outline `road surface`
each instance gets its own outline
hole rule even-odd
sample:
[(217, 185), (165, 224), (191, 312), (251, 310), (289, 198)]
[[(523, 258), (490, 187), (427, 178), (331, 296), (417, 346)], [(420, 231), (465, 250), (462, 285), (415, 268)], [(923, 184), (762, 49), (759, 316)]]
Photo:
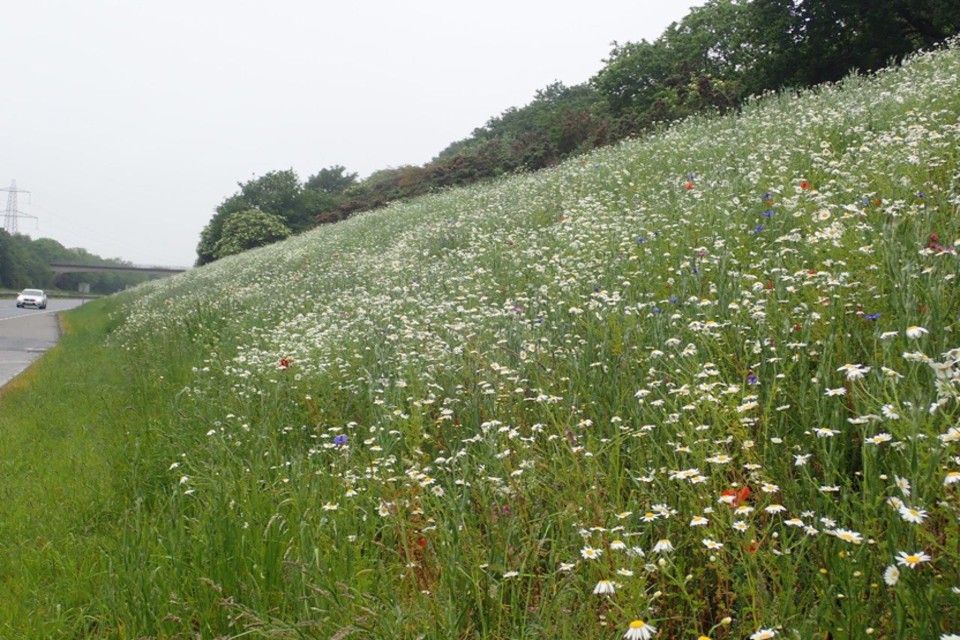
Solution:
[(15, 299), (0, 299), (0, 386), (4, 385), (18, 375), (49, 348), (55, 345), (60, 336), (59, 325), (56, 315), (57, 311), (64, 311), (82, 304), (82, 299), (49, 299), (47, 310), (38, 310), (31, 307), (22, 309), (16, 308)]

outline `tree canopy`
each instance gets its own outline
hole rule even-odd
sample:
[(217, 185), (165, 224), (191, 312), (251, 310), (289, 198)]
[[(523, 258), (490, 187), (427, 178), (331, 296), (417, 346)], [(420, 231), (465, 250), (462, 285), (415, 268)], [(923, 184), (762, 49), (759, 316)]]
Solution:
[[(244, 238), (239, 244), (245, 245), (257, 236), (260, 243), (244, 247), (251, 248), (279, 240), (290, 233), (298, 233), (314, 226), (320, 213), (334, 209), (343, 198), (343, 193), (356, 183), (356, 174), (347, 173), (343, 166), (334, 166), (320, 171), (302, 183), (294, 169), (273, 171), (245, 182), (238, 183), (239, 191), (224, 199), (202, 232), (197, 250), (198, 255), (197, 264), (202, 265), (234, 252), (238, 239), (234, 237), (241, 227)], [(234, 218), (233, 213), (246, 213), (228, 227), (227, 223)], [(258, 211), (274, 217), (251, 216), (250, 211)], [(277, 222), (287, 231), (284, 235), (273, 222)], [(252, 225), (260, 230), (254, 233)]]
[(256, 209), (249, 209), (230, 213), (223, 222), (221, 234), (214, 248), (215, 257), (219, 259), (223, 257), (276, 242), (289, 236), (291, 231), (284, 223), (280, 216)]

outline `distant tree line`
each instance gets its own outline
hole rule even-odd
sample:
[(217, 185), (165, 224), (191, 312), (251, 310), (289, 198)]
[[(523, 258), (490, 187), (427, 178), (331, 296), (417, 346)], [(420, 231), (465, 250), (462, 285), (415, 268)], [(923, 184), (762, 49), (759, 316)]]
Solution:
[(109, 294), (143, 282), (151, 277), (142, 274), (87, 273), (72, 273), (55, 276), (49, 265), (54, 262), (75, 264), (129, 266), (130, 263), (114, 259), (104, 259), (81, 248), (67, 248), (55, 240), (47, 238), (31, 239), (28, 235), (12, 234), (0, 229), (0, 288), (15, 290), (26, 288), (59, 289), (77, 292), (80, 283), (88, 283), (92, 293)]
[(711, 0), (671, 26), (655, 40), (615, 44), (603, 68), (587, 82), (569, 88), (558, 81), (537, 92), (532, 102), (522, 108), (510, 108), (473, 131), (472, 136), (451, 144), (426, 165), (383, 169), (362, 180), (338, 166), (325, 169), (302, 184), (293, 170), (273, 172), (239, 186), (241, 191), (225, 200), (202, 233), (198, 251), (198, 264), (272, 242), (315, 225), (341, 220), (358, 211), (376, 208), (393, 201), (515, 172), (536, 170), (556, 164), (566, 158), (646, 131), (655, 126), (705, 111), (724, 112), (737, 109), (747, 97), (771, 91), (791, 91), (838, 80), (852, 72), (867, 73), (899, 61), (915, 50), (933, 47), (960, 32), (960, 1), (951, 0)]

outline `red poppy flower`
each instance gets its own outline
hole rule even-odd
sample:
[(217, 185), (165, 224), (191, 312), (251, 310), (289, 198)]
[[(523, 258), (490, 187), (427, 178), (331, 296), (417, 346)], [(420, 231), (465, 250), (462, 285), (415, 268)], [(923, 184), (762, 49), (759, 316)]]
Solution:
[(805, 180), (800, 183), (800, 188), (804, 190), (805, 190), (809, 189), (811, 185), (808, 181)]
[(694, 183), (692, 182), (687, 182), (685, 185), (685, 189), (688, 190), (692, 190), (694, 187)]
[(279, 365), (280, 369), (284, 369), (284, 370), (288, 368), (290, 364), (290, 361), (286, 358), (282, 358), (279, 363)]
[(927, 247), (932, 250), (942, 253), (946, 252), (949, 250), (940, 244), (938, 234), (934, 233), (930, 233)]
[(721, 495), (724, 497), (731, 497), (732, 499), (728, 503), (731, 508), (733, 508), (744, 502), (749, 496), (751, 492), (749, 486), (745, 486), (739, 490), (735, 489), (728, 489), (723, 491)]

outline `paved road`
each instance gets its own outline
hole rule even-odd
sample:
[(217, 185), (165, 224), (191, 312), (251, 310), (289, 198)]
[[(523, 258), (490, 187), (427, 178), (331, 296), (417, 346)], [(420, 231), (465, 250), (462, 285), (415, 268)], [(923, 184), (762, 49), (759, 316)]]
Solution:
[(60, 335), (56, 313), (78, 306), (83, 302), (79, 299), (49, 299), (47, 310), (39, 310), (31, 308), (20, 309), (16, 307), (13, 299), (0, 299), (0, 386), (4, 385), (22, 372), (25, 368), (56, 343)]

